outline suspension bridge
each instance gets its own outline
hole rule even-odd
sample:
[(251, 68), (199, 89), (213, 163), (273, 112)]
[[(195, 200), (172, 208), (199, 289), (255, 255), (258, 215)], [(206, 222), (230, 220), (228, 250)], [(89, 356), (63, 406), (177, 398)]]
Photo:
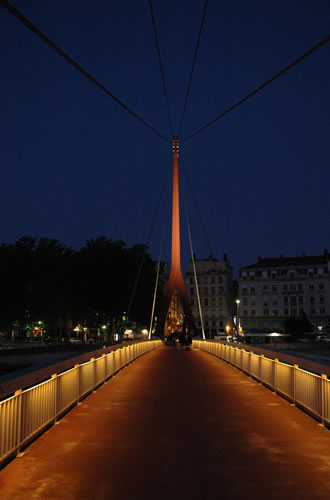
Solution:
[[(127, 344), (108, 349), (89, 360), (77, 360), (74, 365), (40, 377), (38, 383), (25, 380), (11, 393), (9, 388), (1, 387), (3, 399), (0, 403), (0, 448), (4, 466), (0, 473), (1, 498), (70, 499), (85, 498), (144, 499), (259, 498), (290, 499), (329, 498), (330, 438), (325, 425), (329, 424), (330, 393), (328, 374), (323, 372), (308, 372), (297, 365), (266, 358), (264, 354), (257, 355), (220, 343), (206, 343), (202, 327), (201, 340), (194, 340), (194, 348), (190, 351), (164, 346), (162, 342), (151, 337), (152, 320), (148, 342)], [(115, 95), (57, 45), (9, 2), (0, 0), (2, 6), (75, 69), (153, 133), (173, 146), (172, 237), (172, 265), (157, 323), (157, 335), (163, 339), (171, 301), (180, 301), (185, 316), (185, 327), (194, 333), (196, 328), (187, 297), (180, 262), (179, 162), (179, 142), (208, 5), (205, 1), (179, 128), (175, 135), (167, 92), (155, 17), (151, 0), (149, 6), (169, 123), (170, 137), (164, 135)], [(188, 141), (246, 102), (316, 52), (330, 40), (328, 35), (244, 97), (181, 141)], [(190, 240), (192, 262), (194, 253)]]

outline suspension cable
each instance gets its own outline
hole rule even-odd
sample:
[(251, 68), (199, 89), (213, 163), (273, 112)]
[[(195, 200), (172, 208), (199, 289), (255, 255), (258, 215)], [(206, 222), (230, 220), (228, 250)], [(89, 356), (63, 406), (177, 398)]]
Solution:
[[(154, 213), (153, 217), (149, 231), (146, 244), (146, 248), (149, 246), (151, 236), (154, 226), (156, 218), (164, 191), (166, 183), (169, 170), (169, 166), (171, 165), (171, 160), (166, 169), (161, 189), (156, 207)], [(129, 304), (127, 309), (126, 320), (125, 324), (127, 324), (128, 320), (129, 313), (135, 296), (135, 294), (139, 280), (146, 255), (146, 249), (143, 253), (141, 261), (130, 298)]]
[(252, 97), (269, 85), (277, 79), (307, 58), (323, 46), (330, 41), (330, 35), (328, 35), (295, 60), (262, 84), (235, 104), (228, 108), (212, 120), (200, 128), (192, 134), (183, 139), (182, 143), (185, 142), (204, 130), (229, 113)]
[(183, 167), (183, 169), (189, 189), (193, 199), (194, 203), (202, 229), (209, 251), (210, 254), (213, 255), (213, 253), (209, 239), (206, 230), (201, 214), (199, 208), (198, 204), (193, 191), (187, 171), (181, 158), (181, 162), (180, 162)]
[(194, 275), (196, 292), (199, 310), (199, 312), (201, 323), (202, 335), (204, 341), (205, 339), (205, 335), (203, 317), (200, 299), (198, 283), (196, 270), (195, 261), (193, 250), (191, 235), (190, 226), (185, 198), (184, 191), (183, 192), (184, 205), (186, 220), (188, 233), (190, 248)]
[(185, 99), (184, 103), (183, 110), (179, 127), (179, 131), (177, 135), (180, 136), (184, 117), (187, 103), (190, 90), (191, 83), (197, 57), (198, 50), (202, 32), (208, 3), (208, 0), (205, 0), (204, 8), (201, 21), (200, 28), (194, 54), (192, 67), (188, 83)]
[(152, 3), (152, 0), (149, 0), (150, 12), (152, 20), (154, 34), (157, 51), (158, 59), (162, 80), (164, 93), (166, 104), (168, 115), (169, 124), (172, 138), (174, 135), (173, 128), (170, 110), (168, 98), (165, 81), (164, 73), (163, 68), (160, 51), (155, 20)]
[[(204, 235), (206, 241), (208, 246), (210, 256), (212, 260), (215, 259), (211, 246), (206, 230), (205, 226), (203, 222), (197, 201), (193, 191), (187, 171), (181, 159), (181, 165), (183, 166), (183, 170), (185, 174), (186, 179), (192, 198), (194, 202), (195, 208), (198, 215), (199, 219)], [(232, 308), (231, 302), (226, 291), (225, 287), (222, 287), (223, 291), (223, 294), (225, 298), (227, 309), (232, 321), (233, 321)], [(218, 270), (216, 264), (216, 260), (214, 260), (214, 270), (217, 274)]]
[(153, 323), (155, 306), (157, 293), (160, 269), (161, 256), (162, 254), (164, 236), (164, 232), (163, 230), (163, 235), (162, 237), (160, 249), (158, 262), (157, 267), (157, 271), (155, 287), (153, 301), (151, 316), (150, 324), (149, 333), (148, 339), (150, 340), (151, 339), (152, 331), (152, 327)]
[(42, 32), (29, 20), (6, 0), (0, 0), (0, 3), (14, 16), (47, 45), (56, 52), (78, 71), (111, 98), (119, 105), (139, 121), (150, 130), (167, 142), (171, 143), (171, 141), (143, 119), (135, 112), (112, 93), (97, 80), (66, 53), (62, 50)]

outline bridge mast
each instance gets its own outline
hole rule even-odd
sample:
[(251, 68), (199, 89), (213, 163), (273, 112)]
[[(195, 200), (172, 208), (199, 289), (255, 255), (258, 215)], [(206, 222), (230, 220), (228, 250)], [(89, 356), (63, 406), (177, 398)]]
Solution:
[(172, 205), (172, 246), (171, 269), (168, 281), (164, 291), (164, 295), (157, 324), (156, 336), (164, 337), (164, 328), (168, 315), (171, 300), (177, 298), (181, 299), (182, 306), (185, 317), (185, 321), (190, 331), (195, 331), (195, 322), (192, 313), (181, 269), (180, 234), (179, 189), (178, 160), (179, 144), (177, 136), (173, 136), (173, 182)]

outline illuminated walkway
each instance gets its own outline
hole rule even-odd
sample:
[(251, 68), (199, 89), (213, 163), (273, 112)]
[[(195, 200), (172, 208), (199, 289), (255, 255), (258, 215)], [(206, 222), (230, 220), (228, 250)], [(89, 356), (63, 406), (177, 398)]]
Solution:
[(0, 472), (0, 500), (26, 499), (69, 500), (188, 499), (200, 500), (217, 499), (330, 499), (330, 432), (302, 412), (251, 379), (210, 355), (196, 350), (190, 352), (178, 351), (173, 348), (161, 348), (144, 356), (117, 375), (73, 410), (28, 448), (22, 458), (17, 458)]

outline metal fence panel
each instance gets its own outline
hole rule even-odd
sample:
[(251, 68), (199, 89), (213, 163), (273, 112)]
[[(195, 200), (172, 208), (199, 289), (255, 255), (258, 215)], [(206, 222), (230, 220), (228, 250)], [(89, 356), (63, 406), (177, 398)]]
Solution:
[(276, 389), (284, 395), (288, 397), (293, 400), (294, 398), (294, 390), (293, 383), (294, 377), (293, 370), (294, 372), (294, 367), (290, 365), (287, 365), (279, 361), (276, 365)]
[(105, 356), (106, 362), (106, 377), (110, 377), (114, 372), (114, 354), (115, 353), (111, 352)]
[(272, 388), (275, 388), (275, 380), (274, 361), (265, 357), (261, 356), (260, 360), (261, 362), (260, 371), (261, 369), (261, 374), (260, 376), (261, 380)]
[(242, 351), (239, 349), (235, 348), (235, 366), (239, 368), (241, 368), (242, 364)]
[(322, 412), (322, 402), (321, 398), (322, 396), (321, 383), (322, 381), (320, 376), (310, 373), (300, 369), (295, 369), (295, 401), (311, 411), (316, 413), (321, 416)]
[(105, 380), (106, 376), (105, 369), (106, 368), (105, 363), (105, 356), (103, 355), (102, 357), (95, 359), (94, 363), (95, 365), (95, 377), (94, 384), (97, 385), (101, 383)]
[(248, 351), (242, 351), (242, 370), (245, 372), (249, 374), (250, 372), (250, 355)]
[(0, 403), (0, 458), (4, 458), (10, 455), (14, 451), (16, 450), (19, 444), (19, 424), (20, 398), (21, 396), (16, 395), (5, 400)]
[(323, 378), (322, 382), (323, 384), (323, 417), (325, 422), (330, 423), (330, 380)]
[(120, 368), (120, 349), (119, 349), (115, 351), (113, 355), (114, 355), (114, 373), (118, 371)]
[(23, 442), (45, 426), (50, 422), (55, 419), (56, 411), (55, 405), (56, 387), (56, 379), (51, 379), (27, 390), (22, 392), (22, 403), (21, 436), (21, 442)]
[(80, 368), (76, 367), (72, 369), (57, 376), (57, 409), (56, 411), (57, 415), (78, 400), (79, 396), (79, 369)]
[(94, 360), (92, 360), (84, 364), (80, 365), (79, 370), (79, 384), (80, 392), (79, 396), (81, 396), (92, 390), (94, 387)]
[(259, 367), (260, 361), (260, 356), (254, 354), (251, 356), (250, 365), (250, 374), (254, 376), (255, 378), (260, 379), (260, 371)]

